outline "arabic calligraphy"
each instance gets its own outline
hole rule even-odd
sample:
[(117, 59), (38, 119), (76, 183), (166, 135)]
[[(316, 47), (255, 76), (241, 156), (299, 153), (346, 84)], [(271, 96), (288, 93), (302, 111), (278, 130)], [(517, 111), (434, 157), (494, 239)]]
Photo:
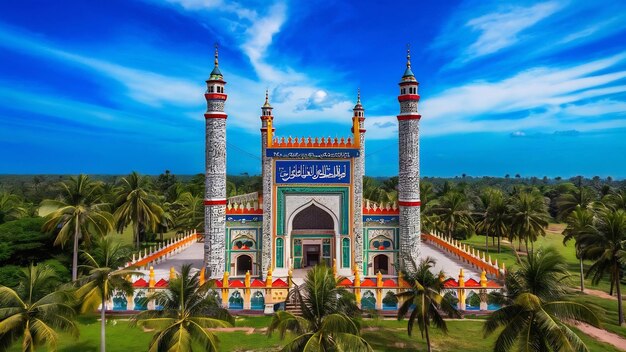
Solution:
[(278, 149), (268, 148), (266, 151), (266, 156), (270, 157), (279, 158), (323, 158), (321, 159), (330, 158), (341, 158), (345, 159), (359, 156), (359, 150), (350, 149), (338, 150), (333, 150), (323, 149), (317, 150), (313, 149)]
[(350, 163), (347, 161), (276, 161), (276, 183), (303, 183), (307, 182), (314, 183), (350, 183)]

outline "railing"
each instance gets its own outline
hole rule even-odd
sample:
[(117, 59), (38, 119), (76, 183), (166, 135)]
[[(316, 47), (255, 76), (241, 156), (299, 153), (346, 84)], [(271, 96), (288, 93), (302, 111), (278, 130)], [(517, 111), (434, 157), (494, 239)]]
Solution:
[(174, 255), (179, 253), (191, 245), (199, 240), (202, 235), (198, 234), (195, 230), (187, 234), (177, 235), (173, 238), (166, 241), (157, 246), (153, 246), (149, 248), (144, 249), (143, 254), (141, 250), (139, 255), (134, 254), (131, 262), (127, 263), (126, 267), (141, 268), (148, 269), (151, 265), (159, 263)]
[(492, 275), (498, 278), (502, 278), (506, 271), (503, 262), (501, 269), (498, 265), (497, 259), (493, 262), (489, 254), (485, 258), (485, 253), (475, 249), (472, 247), (453, 239), (448, 239), (441, 236), (435, 232), (436, 233), (422, 233), (422, 240), (427, 241), (444, 250), (456, 256), (463, 261), (471, 265), (480, 270), (484, 270), (487, 274)]

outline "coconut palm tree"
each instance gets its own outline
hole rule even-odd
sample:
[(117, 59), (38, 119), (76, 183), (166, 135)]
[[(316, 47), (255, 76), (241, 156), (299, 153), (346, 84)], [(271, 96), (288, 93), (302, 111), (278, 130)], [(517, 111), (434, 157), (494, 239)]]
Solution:
[(132, 223), (133, 225), (133, 235), (136, 242), (136, 249), (139, 249), (140, 243), (140, 230), (145, 229), (156, 231), (157, 226), (161, 223), (162, 208), (158, 204), (158, 198), (151, 191), (151, 186), (150, 179), (135, 172), (121, 179), (119, 187), (116, 194), (116, 209), (114, 213), (115, 225), (118, 232), (121, 232)]
[(549, 221), (549, 216), (547, 212), (545, 201), (542, 194), (538, 192), (520, 192), (513, 198), (511, 214), (511, 230), (512, 237), (516, 237), (521, 243), (523, 239), (526, 243), (526, 249), (528, 253), (528, 243), (530, 240), (531, 246), (537, 240), (539, 236), (545, 236), (545, 229), (548, 225)]
[(23, 206), (22, 201), (17, 195), (7, 192), (0, 192), (0, 224), (4, 223), (4, 222), (17, 219), (27, 214), (27, 209)]
[(563, 321), (581, 321), (597, 327), (601, 324), (599, 319), (593, 311), (583, 304), (567, 300), (566, 291), (566, 283), (569, 277), (565, 259), (552, 247), (531, 252), (520, 264), (519, 269), (508, 273), (505, 280), (506, 292), (498, 296), (500, 301), (506, 305), (490, 315), (483, 327), (485, 337), (499, 330), (494, 349), (497, 352), (511, 351), (514, 346), (521, 351), (589, 351), (584, 343)]
[(558, 211), (558, 215), (560, 219), (565, 219), (571, 212), (575, 210), (577, 206), (586, 207), (597, 198), (594, 190), (588, 187), (582, 186), (582, 179), (579, 175), (578, 180), (578, 186), (574, 186), (570, 183), (567, 184), (569, 189), (558, 197), (556, 202)]
[(127, 295), (132, 293), (133, 290), (132, 283), (125, 279), (131, 275), (142, 275), (141, 272), (125, 269), (123, 267), (130, 259), (131, 249), (122, 245), (110, 237), (105, 237), (96, 241), (95, 245), (90, 252), (82, 251), (82, 258), (85, 263), (82, 267), (88, 273), (77, 281), (78, 286), (77, 295), (82, 301), (82, 312), (92, 312), (100, 306), (101, 310), (101, 329), (100, 333), (101, 345), (100, 349), (102, 352), (106, 351), (105, 336), (107, 303), (112, 297), (114, 291), (120, 291)]
[(342, 278), (336, 280), (331, 269), (323, 265), (318, 265), (308, 271), (303, 286), (292, 291), (300, 305), (302, 313), (301, 317), (285, 311), (275, 313), (268, 329), (268, 335), (278, 332), (282, 340), (288, 331), (293, 333), (297, 336), (283, 347), (282, 351), (305, 351), (309, 352), (326, 351), (373, 351), (369, 343), (360, 336), (360, 326), (355, 316), (358, 311), (353, 295), (337, 284)]
[(582, 251), (581, 244), (578, 239), (581, 235), (595, 232), (594, 223), (594, 214), (589, 210), (580, 206), (577, 206), (566, 219), (567, 223), (567, 227), (563, 232), (564, 236), (563, 243), (565, 245), (569, 241), (573, 239), (576, 241), (576, 254), (579, 260), (580, 268), (580, 288), (581, 292), (584, 292), (584, 276)]
[(199, 196), (196, 196), (189, 192), (183, 192), (175, 202), (180, 211), (177, 215), (179, 226), (185, 229), (196, 229), (204, 227), (204, 210), (203, 197)]
[(76, 338), (79, 332), (73, 320), (75, 315), (73, 308), (72, 295), (68, 291), (55, 290), (60, 281), (53, 269), (44, 265), (35, 266), (31, 264), (28, 268), (22, 270), (19, 286), (14, 290), (5, 286), (0, 286), (0, 350), (5, 351), (15, 342), (22, 340), (21, 352), (33, 352), (38, 347), (47, 345), (49, 350), (55, 350), (59, 339), (57, 331), (66, 331)]
[(481, 215), (481, 221), (477, 224), (479, 230), (485, 233), (486, 239), (486, 246), (488, 249), (488, 238), (490, 234), (497, 237), (498, 244), (497, 247), (497, 252), (500, 253), (501, 249), (501, 237), (507, 233), (510, 221), (509, 216), (509, 208), (506, 200), (502, 192), (498, 189), (494, 189), (488, 188), (481, 196), (481, 198), (484, 209)]
[(459, 231), (464, 230), (466, 231), (473, 226), (473, 222), (470, 210), (470, 204), (465, 194), (454, 190), (451, 190), (443, 195), (438, 201), (437, 205), (433, 207), (433, 213), (437, 214), (445, 230), (446, 235), (451, 238)]
[(594, 230), (580, 234), (577, 238), (577, 244), (581, 249), (582, 258), (593, 261), (587, 272), (586, 277), (591, 276), (593, 284), (597, 284), (607, 273), (616, 290), (618, 305), (618, 322), (621, 326), (624, 322), (620, 282), (622, 274), (622, 268), (621, 264), (626, 258), (625, 252), (626, 250), (626, 211), (621, 209), (601, 208), (596, 213), (594, 224)]
[(45, 232), (51, 232), (57, 234), (54, 244), (63, 246), (71, 240), (73, 244), (72, 275), (73, 282), (77, 279), (79, 241), (89, 244), (93, 236), (105, 236), (113, 229), (113, 219), (110, 213), (106, 210), (107, 205), (100, 202), (100, 184), (92, 181), (88, 176), (82, 174), (77, 177), (72, 177), (66, 182), (61, 184), (63, 192), (59, 200), (44, 200), (41, 204), (51, 206), (57, 209), (48, 215), (42, 229)]
[(427, 351), (431, 352), (431, 345), (429, 329), (431, 325), (439, 329), (444, 333), (448, 331), (446, 323), (443, 319), (442, 311), (450, 317), (460, 317), (460, 315), (450, 302), (442, 296), (443, 282), (430, 271), (436, 263), (433, 258), (426, 257), (417, 266), (414, 262), (412, 266), (416, 268), (416, 272), (404, 272), (405, 279), (410, 285), (410, 289), (404, 292), (397, 294), (397, 297), (405, 299), (398, 310), (397, 316), (400, 321), (410, 312), (407, 328), (407, 331), (410, 337), (416, 322), (423, 338), (425, 338), (427, 346)]
[(206, 351), (218, 351), (218, 337), (207, 328), (229, 327), (234, 321), (227, 311), (220, 307), (215, 295), (211, 294), (213, 281), (208, 281), (200, 286), (199, 279), (199, 272), (192, 274), (190, 265), (183, 265), (180, 275), (170, 281), (167, 289), (159, 291), (149, 296), (148, 300), (154, 300), (162, 306), (163, 310), (152, 310), (139, 313), (131, 319), (131, 323), (144, 327), (156, 330), (149, 346), (149, 352), (165, 351), (176, 352), (192, 351), (192, 344), (198, 344)]

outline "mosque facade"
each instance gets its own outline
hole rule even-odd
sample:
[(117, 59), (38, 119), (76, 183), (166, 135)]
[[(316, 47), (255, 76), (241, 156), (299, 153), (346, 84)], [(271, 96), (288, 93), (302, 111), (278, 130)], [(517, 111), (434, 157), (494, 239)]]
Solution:
[(399, 165), (398, 201), (393, 204), (377, 204), (363, 198), (363, 177), (365, 173), (366, 140), (365, 113), (359, 94), (351, 117), (352, 129), (345, 138), (314, 136), (298, 138), (281, 137), (276, 134), (274, 111), (266, 91), (265, 102), (261, 108), (260, 131), (263, 192), (250, 197), (226, 198), (226, 126), (227, 122), (225, 81), (218, 64), (218, 53), (215, 49), (215, 66), (206, 82), (206, 171), (204, 247), (207, 271), (212, 278), (222, 278), (226, 272), (232, 277), (245, 277), (247, 272), (254, 277), (286, 277), (296, 270), (304, 270), (321, 263), (332, 266), (340, 276), (375, 276), (379, 273), (388, 276), (396, 276), (401, 268), (411, 268), (417, 260), (420, 247), (419, 140), (419, 124), (421, 116), (418, 112), (418, 83), (411, 69), (410, 55), (407, 51), (406, 69), (399, 83), (398, 145)]

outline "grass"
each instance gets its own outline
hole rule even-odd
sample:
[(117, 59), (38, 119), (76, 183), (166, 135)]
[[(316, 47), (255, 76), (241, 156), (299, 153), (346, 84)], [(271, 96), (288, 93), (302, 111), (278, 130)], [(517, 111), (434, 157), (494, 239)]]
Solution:
[[(452, 320), (447, 322), (449, 331), (448, 336), (436, 329), (431, 329), (431, 339), (434, 351), (450, 351), (483, 352), (492, 349), (496, 334), (485, 338), (482, 334), (482, 320)], [(406, 330), (406, 321), (372, 319), (363, 321), (363, 337), (368, 340), (376, 351), (406, 351), (425, 350), (425, 343), (416, 327), (413, 336), (408, 336)], [(152, 337), (152, 332), (145, 332), (137, 327), (129, 327), (127, 320), (111, 320), (107, 327), (107, 352), (122, 352), (145, 351)], [(220, 346), (220, 351), (277, 351), (287, 341), (280, 341), (277, 335), (268, 338), (261, 330), (250, 334), (239, 331), (235, 332), (219, 332)], [(99, 347), (99, 323), (95, 317), (81, 317), (79, 321), (80, 333), (80, 338), (75, 340), (65, 334), (61, 335), (58, 352), (97, 352)], [(254, 327), (260, 329), (268, 326), (272, 317), (237, 317), (236, 326)], [(605, 351), (612, 352), (618, 350), (609, 345), (601, 343), (579, 333), (591, 351)], [(13, 352), (20, 351), (18, 342), (8, 351)]]
[[(565, 228), (565, 224), (550, 224), (547, 230), (546, 236), (539, 238), (534, 244), (535, 249), (550, 247), (558, 248), (559, 253), (565, 258), (571, 275), (570, 286), (580, 289), (580, 267), (579, 260), (577, 259), (573, 240), (564, 245), (562, 232)], [(507, 269), (513, 268), (517, 264), (515, 254), (509, 242), (502, 242), (501, 247), (501, 253), (497, 253), (497, 243), (494, 247), (490, 238), (489, 242), (488, 253), (494, 259), (498, 260), (499, 265), (504, 262)], [(474, 236), (467, 240), (461, 242), (468, 244), (482, 252), (487, 250), (484, 236)], [(584, 279), (585, 288), (591, 288), (603, 291), (608, 293), (610, 288), (610, 284), (607, 277), (596, 285), (592, 284), (590, 279)], [(583, 262), (583, 267), (585, 271), (592, 263), (589, 262)], [(523, 242), (521, 249), (525, 254), (525, 248)], [(515, 249), (519, 245), (515, 242)]]

